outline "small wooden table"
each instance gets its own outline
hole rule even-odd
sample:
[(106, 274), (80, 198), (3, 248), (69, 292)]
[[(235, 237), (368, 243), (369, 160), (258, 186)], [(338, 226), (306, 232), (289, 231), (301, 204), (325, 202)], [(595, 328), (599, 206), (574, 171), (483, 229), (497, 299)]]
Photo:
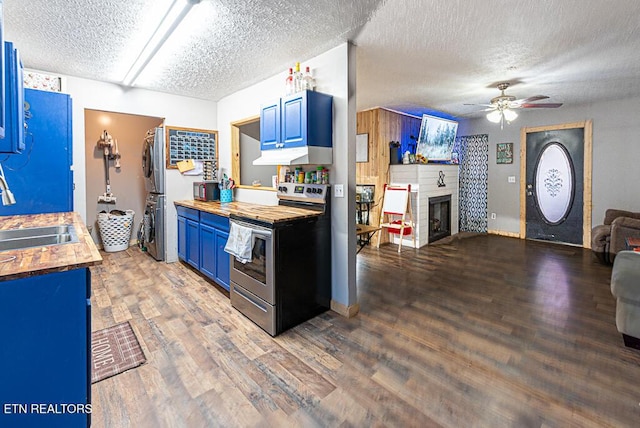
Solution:
[(371, 239), (377, 231), (381, 229), (380, 227), (361, 224), (356, 224), (356, 233), (360, 247), (357, 251), (358, 254), (366, 244), (370, 244)]

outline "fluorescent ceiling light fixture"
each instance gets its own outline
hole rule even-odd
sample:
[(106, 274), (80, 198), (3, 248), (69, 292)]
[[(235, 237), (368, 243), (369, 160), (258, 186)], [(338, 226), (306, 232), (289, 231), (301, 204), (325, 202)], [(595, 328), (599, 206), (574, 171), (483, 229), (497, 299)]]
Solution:
[(174, 0), (171, 6), (165, 15), (149, 40), (124, 78), (122, 82), (125, 86), (131, 86), (143, 70), (170, 36), (194, 5), (198, 4), (202, 0)]

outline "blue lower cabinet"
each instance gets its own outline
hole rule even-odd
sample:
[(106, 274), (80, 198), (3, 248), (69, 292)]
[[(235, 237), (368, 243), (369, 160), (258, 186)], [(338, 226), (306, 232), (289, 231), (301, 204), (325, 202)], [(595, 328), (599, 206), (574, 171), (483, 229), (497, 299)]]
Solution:
[(88, 268), (78, 269), (0, 282), (0, 332), (2, 339), (0, 350), (0, 404), (0, 427), (86, 427), (90, 425), (91, 398), (90, 393), (90, 337), (91, 333), (90, 308), (90, 272)]
[(215, 279), (216, 275), (216, 253), (215, 249), (216, 241), (216, 229), (210, 226), (201, 223), (200, 236), (200, 251), (201, 249), (200, 258), (201, 262), (200, 269), (201, 272), (211, 279)]
[(200, 212), (194, 209), (178, 206), (177, 208), (178, 230), (178, 256), (180, 260), (187, 262), (199, 270), (199, 226)]
[(229, 290), (230, 277), (229, 254), (223, 251), (228, 238), (229, 226), (229, 220), (225, 217), (178, 206), (178, 255), (179, 259), (188, 263), (192, 266), (227, 290)]
[(183, 261), (186, 261), (187, 247), (186, 218), (182, 216), (177, 216), (178, 224), (178, 229), (177, 233), (178, 239), (178, 258)]
[(200, 269), (200, 227), (199, 223), (192, 220), (186, 219), (186, 244), (187, 248), (186, 255), (186, 261), (192, 266), (197, 269)]

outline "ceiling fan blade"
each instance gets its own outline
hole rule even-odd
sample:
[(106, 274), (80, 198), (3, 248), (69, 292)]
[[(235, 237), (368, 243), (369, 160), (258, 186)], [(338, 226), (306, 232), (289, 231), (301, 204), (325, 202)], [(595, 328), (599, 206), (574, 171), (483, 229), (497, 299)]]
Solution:
[(562, 103), (544, 103), (532, 104), (526, 103), (528, 104), (523, 104), (518, 107), (523, 108), (556, 108), (560, 107), (564, 104)]
[(478, 104), (466, 103), (462, 105), (474, 106), (491, 107), (495, 108), (496, 107), (492, 104)]
[(510, 103), (512, 104), (522, 104), (541, 100), (550, 98), (547, 96), (539, 95), (535, 95), (537, 96), (534, 96), (522, 99), (515, 100)]

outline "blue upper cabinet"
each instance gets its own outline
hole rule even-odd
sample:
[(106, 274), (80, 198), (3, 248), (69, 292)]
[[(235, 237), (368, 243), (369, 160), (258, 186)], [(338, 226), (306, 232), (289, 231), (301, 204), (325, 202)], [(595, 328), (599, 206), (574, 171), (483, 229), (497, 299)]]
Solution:
[(8, 153), (19, 154), (25, 149), (24, 133), (24, 97), (23, 68), (18, 51), (11, 42), (4, 42), (4, 73), (5, 81), (3, 109), (4, 111), (4, 138), (0, 140), (0, 153)]
[(261, 149), (266, 150), (280, 148), (290, 148), (306, 146), (332, 147), (332, 96), (312, 91), (303, 91), (281, 99), (277, 102), (264, 105), (261, 111)]
[(276, 144), (280, 144), (281, 114), (280, 99), (276, 100), (276, 101), (263, 105), (261, 109), (260, 132), (261, 150), (266, 150), (276, 148)]
[(5, 74), (4, 69), (5, 71), (4, 36), (3, 9), (3, 4), (1, 0), (0, 1), (0, 70), (2, 70), (0, 73), (0, 139), (4, 138), (5, 134)]
[(17, 202), (13, 205), (0, 206), (0, 215), (18, 215), (63, 212), (73, 211), (73, 172), (72, 168), (73, 150), (72, 127), (72, 101), (68, 94), (28, 89), (24, 89), (24, 104), (30, 116), (26, 121), (29, 127), (25, 128), (26, 150), (20, 155), (5, 155), (1, 158), (6, 178)]

